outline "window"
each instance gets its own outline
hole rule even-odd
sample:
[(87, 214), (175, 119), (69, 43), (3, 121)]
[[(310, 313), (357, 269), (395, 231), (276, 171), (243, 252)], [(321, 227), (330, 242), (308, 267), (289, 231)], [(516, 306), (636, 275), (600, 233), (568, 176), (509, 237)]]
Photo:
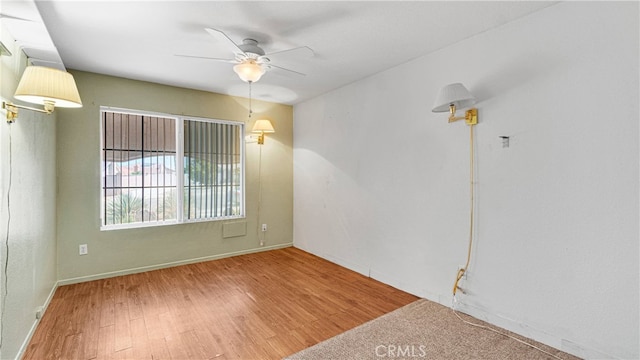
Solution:
[(102, 175), (101, 198), (101, 226), (102, 230), (234, 218), (244, 216), (244, 166), (243, 141), (244, 127), (243, 123), (114, 109), (102, 107), (101, 112), (101, 171)]

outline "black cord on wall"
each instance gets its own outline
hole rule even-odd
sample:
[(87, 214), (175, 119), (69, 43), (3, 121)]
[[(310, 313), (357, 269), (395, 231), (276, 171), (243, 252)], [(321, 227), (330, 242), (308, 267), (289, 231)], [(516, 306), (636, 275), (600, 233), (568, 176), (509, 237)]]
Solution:
[(10, 199), (10, 195), (12, 180), (11, 171), (12, 173), (12, 149), (11, 130), (11, 126), (8, 127), (9, 135), (8, 147), (9, 163), (9, 168), (8, 185), (6, 198), (7, 200), (7, 221), (5, 241), (4, 240), (5, 254), (3, 268), (3, 287), (2, 300), (0, 312), (0, 350), (2, 349), (4, 342), (4, 325), (6, 302), (8, 294), (8, 275), (9, 253), (9, 240), (11, 216)]

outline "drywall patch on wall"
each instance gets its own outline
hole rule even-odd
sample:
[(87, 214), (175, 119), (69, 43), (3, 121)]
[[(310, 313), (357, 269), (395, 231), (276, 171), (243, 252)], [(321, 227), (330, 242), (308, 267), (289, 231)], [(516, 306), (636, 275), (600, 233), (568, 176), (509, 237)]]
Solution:
[(238, 221), (234, 222), (225, 222), (223, 225), (223, 238), (228, 238), (242, 236), (246, 235), (246, 221)]

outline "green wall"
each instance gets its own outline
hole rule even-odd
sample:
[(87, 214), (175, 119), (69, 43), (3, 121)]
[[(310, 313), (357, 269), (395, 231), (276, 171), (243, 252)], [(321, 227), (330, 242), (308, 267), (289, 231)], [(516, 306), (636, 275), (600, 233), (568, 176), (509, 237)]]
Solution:
[[(57, 111), (51, 115), (20, 109), (16, 122), (10, 125), (6, 121), (6, 111), (0, 111), (0, 292), (1, 303), (4, 307), (0, 315), (1, 338), (0, 359), (13, 359), (21, 352), (37, 323), (35, 315), (38, 308), (47, 305), (56, 283), (56, 175), (56, 146), (55, 129)], [(0, 94), (1, 100), (34, 107), (39, 106), (15, 101), (13, 95), (27, 62), (24, 54), (16, 45), (15, 41), (0, 23), (0, 38), (13, 55), (0, 57)]]
[[(76, 282), (238, 254), (288, 246), (292, 244), (293, 220), (292, 208), (293, 200), (292, 133), (293, 111), (291, 106), (258, 101), (252, 102), (253, 116), (248, 118), (248, 99), (70, 70), (74, 76), (83, 102), (82, 109), (59, 109), (59, 120), (56, 124), (58, 193), (57, 202), (58, 278), (62, 284)], [(269, 134), (263, 146), (248, 142), (246, 146), (246, 219), (195, 223), (122, 230), (100, 231), (100, 106), (105, 106), (245, 122), (248, 135), (254, 120), (265, 117), (271, 120), (276, 130), (276, 134)], [(246, 235), (228, 238), (221, 237), (224, 223), (246, 221)], [(258, 221), (259, 167), (260, 157), (262, 161), (261, 181), (262, 189), (261, 215)], [(258, 222), (268, 224), (264, 246), (260, 246)], [(88, 255), (79, 256), (78, 249), (79, 244), (88, 244)]]

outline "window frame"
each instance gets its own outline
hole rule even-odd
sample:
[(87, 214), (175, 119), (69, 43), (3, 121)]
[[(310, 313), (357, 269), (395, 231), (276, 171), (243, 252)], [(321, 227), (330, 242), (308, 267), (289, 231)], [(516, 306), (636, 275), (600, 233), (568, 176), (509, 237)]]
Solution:
[[(100, 185), (99, 189), (100, 203), (99, 218), (101, 231), (107, 231), (125, 229), (131, 229), (194, 223), (246, 218), (246, 151), (245, 130), (246, 126), (244, 122), (192, 116), (172, 114), (107, 106), (100, 106), (99, 116), (100, 138), (99, 145), (100, 159), (99, 163)], [(175, 120), (176, 164), (176, 220), (148, 221), (105, 225), (105, 169), (104, 164), (105, 160), (104, 141), (104, 115), (108, 112), (140, 116), (159, 117)], [(205, 218), (185, 219), (183, 210), (185, 185), (184, 166), (184, 126), (185, 120), (239, 126), (239, 136), (240, 166), (241, 170), (240, 179), (240, 214)]]

